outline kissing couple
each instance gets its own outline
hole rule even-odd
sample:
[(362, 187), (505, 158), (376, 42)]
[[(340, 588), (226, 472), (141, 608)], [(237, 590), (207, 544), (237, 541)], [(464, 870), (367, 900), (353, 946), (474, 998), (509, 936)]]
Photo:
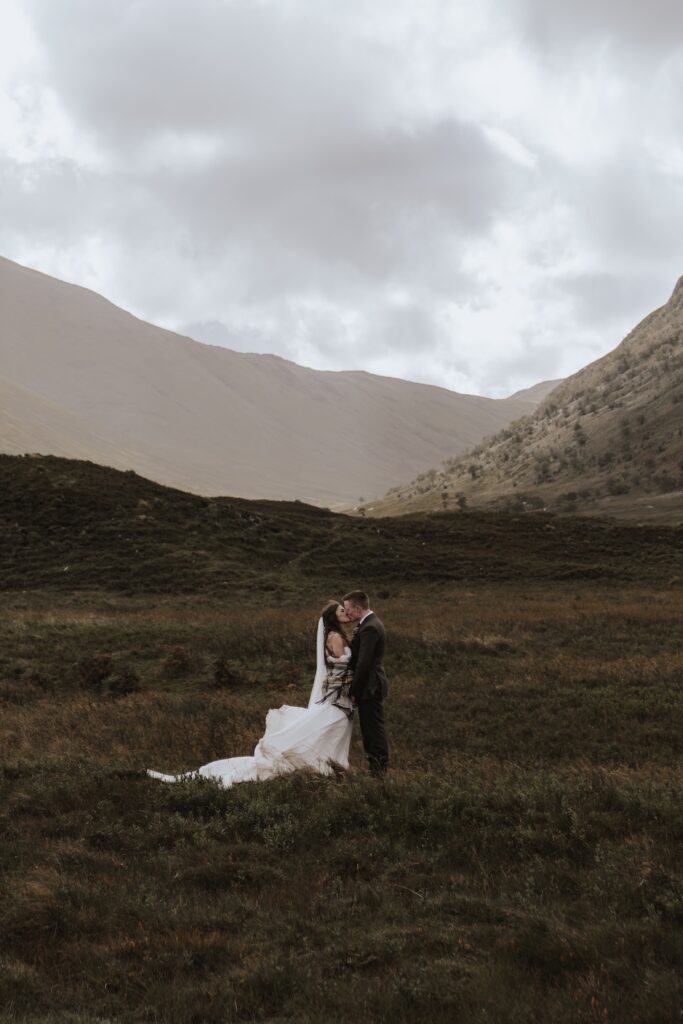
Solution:
[[(214, 761), (193, 771), (177, 775), (167, 775), (148, 769), (150, 776), (170, 783), (198, 777), (215, 780), (228, 787), (240, 782), (266, 780), (305, 767), (323, 774), (332, 774), (337, 767), (347, 770), (354, 712), (357, 708), (363, 742), (371, 774), (377, 778), (383, 777), (388, 767), (388, 747), (385, 729), (383, 703), (387, 693), (387, 682), (384, 670), (385, 630), (381, 621), (371, 609), (368, 596), (363, 590), (353, 590), (340, 602), (332, 601), (324, 607), (318, 623), (316, 643), (317, 660), (315, 677), (307, 708), (285, 705), (267, 712), (265, 732), (251, 756), (235, 757)], [(359, 623), (349, 647), (343, 626), (355, 622)]]

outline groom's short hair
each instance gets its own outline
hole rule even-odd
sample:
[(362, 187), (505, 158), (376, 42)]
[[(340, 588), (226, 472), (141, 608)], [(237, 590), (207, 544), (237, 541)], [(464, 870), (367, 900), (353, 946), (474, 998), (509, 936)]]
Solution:
[(367, 594), (360, 590), (354, 590), (344, 596), (343, 601), (345, 603), (347, 602), (354, 606), (365, 610), (369, 609), (369, 598)]

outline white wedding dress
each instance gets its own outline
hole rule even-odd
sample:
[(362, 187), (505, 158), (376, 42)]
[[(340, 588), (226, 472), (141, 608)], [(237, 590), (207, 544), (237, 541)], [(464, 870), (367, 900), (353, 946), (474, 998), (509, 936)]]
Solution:
[(266, 780), (302, 768), (310, 768), (322, 774), (332, 774), (334, 764), (348, 769), (348, 758), (352, 729), (353, 706), (348, 696), (350, 649), (346, 646), (343, 657), (335, 658), (325, 654), (323, 619), (318, 623), (317, 644), (317, 667), (308, 707), (284, 706), (267, 712), (265, 733), (256, 746), (253, 756), (232, 757), (211, 762), (195, 770), (178, 775), (168, 775), (147, 769), (148, 776), (167, 782), (175, 782), (200, 777), (217, 781), (227, 788), (239, 782)]

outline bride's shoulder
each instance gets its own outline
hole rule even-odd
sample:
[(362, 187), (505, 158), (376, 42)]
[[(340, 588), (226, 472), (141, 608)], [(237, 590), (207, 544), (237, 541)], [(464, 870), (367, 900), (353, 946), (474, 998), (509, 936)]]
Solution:
[(339, 632), (332, 631), (328, 634), (327, 641), (327, 646), (329, 651), (336, 657), (340, 657), (343, 653), (345, 649), (345, 641), (343, 637)]

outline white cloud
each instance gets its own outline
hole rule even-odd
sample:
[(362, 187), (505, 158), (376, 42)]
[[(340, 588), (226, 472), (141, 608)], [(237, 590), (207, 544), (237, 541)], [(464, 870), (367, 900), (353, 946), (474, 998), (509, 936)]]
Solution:
[(279, 353), (321, 368), (358, 368), (447, 384), (459, 390), (498, 394), (571, 371), (615, 345), (638, 318), (665, 300), (681, 269), (683, 153), (678, 136), (683, 84), (680, 0), (659, 0), (657, 14), (646, 0), (511, 1), (504, 9), (492, 0), (379, 0), (375, 3), (288, 0), (135, 0), (8, 0), (0, 49), (0, 253), (87, 285), (143, 317), (240, 346)]

